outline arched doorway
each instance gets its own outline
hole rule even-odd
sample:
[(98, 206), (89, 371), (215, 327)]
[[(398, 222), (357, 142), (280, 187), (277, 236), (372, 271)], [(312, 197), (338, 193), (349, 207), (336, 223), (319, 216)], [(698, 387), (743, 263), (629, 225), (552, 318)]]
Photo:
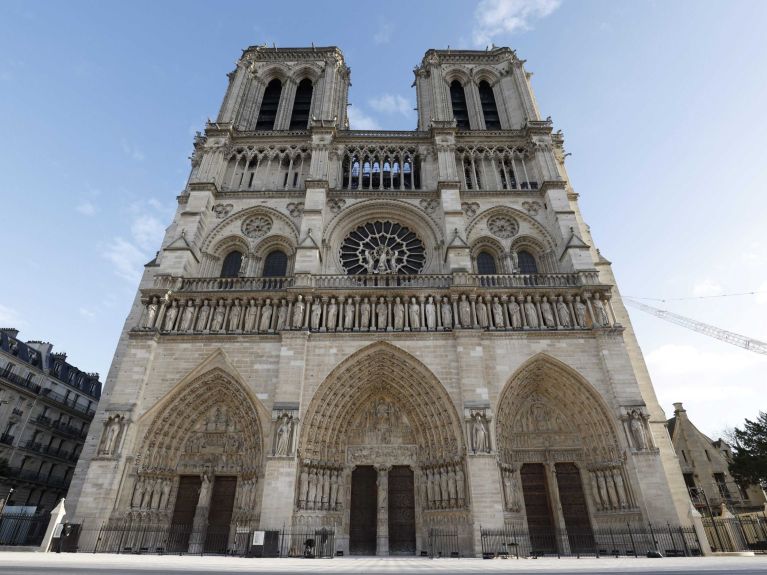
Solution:
[(243, 543), (234, 541), (236, 533), (256, 525), (258, 518), (258, 482), (262, 472), (263, 436), (257, 402), (240, 382), (224, 369), (216, 367), (188, 381), (181, 383), (144, 416), (148, 426), (137, 455), (126, 516), (133, 529), (142, 529), (141, 525), (167, 526), (169, 534), (166, 550), (170, 552), (226, 552)]
[(296, 500), (296, 523), (335, 526), (341, 548), (355, 554), (412, 554), (425, 547), (424, 535), (430, 527), (450, 523), (468, 523), (468, 508), (464, 442), (457, 413), (444, 387), (422, 363), (402, 350), (387, 343), (377, 343), (353, 354), (328, 376), (315, 393), (305, 416), (299, 446), (300, 467)]
[(499, 400), (496, 420), (499, 461), (506, 521), (528, 531), (532, 548), (538, 552), (561, 552), (594, 549), (593, 529), (601, 525), (620, 524), (639, 518), (636, 500), (618, 442), (616, 431), (604, 402), (595, 389), (576, 372), (558, 360), (542, 354), (531, 359), (518, 369), (504, 389)]

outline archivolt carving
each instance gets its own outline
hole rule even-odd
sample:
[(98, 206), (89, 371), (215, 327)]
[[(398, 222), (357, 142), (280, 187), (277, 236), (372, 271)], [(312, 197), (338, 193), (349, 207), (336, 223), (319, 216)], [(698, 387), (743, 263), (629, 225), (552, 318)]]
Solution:
[(501, 216), (514, 219), (519, 223), (518, 232), (523, 234), (533, 232), (535, 233), (539, 242), (547, 247), (542, 251), (547, 251), (553, 249), (556, 244), (548, 232), (542, 225), (525, 213), (519, 210), (504, 206), (495, 206), (484, 211), (479, 214), (467, 225), (466, 234), (469, 243), (473, 242), (475, 238), (472, 234), (482, 233), (482, 228), (477, 226), (483, 223), (487, 228), (489, 220), (497, 216)]
[(216, 226), (207, 236), (202, 244), (201, 248), (203, 252), (211, 252), (211, 246), (217, 243), (220, 238), (226, 235), (238, 235), (242, 232), (240, 229), (244, 221), (254, 216), (264, 216), (273, 221), (272, 230), (284, 233), (288, 233), (291, 237), (294, 243), (297, 243), (298, 231), (296, 223), (284, 214), (272, 208), (264, 206), (257, 206), (252, 208), (240, 211), (225, 219)]
[(531, 359), (516, 372), (504, 389), (499, 400), (496, 421), (496, 432), (500, 456), (503, 463), (529, 459), (523, 455), (527, 452), (545, 452), (561, 450), (567, 451), (588, 463), (613, 462), (620, 460), (617, 436), (608, 411), (599, 395), (580, 375), (557, 360), (542, 354)]
[(220, 368), (216, 368), (175, 390), (155, 416), (144, 437), (136, 459), (139, 474), (175, 474), (179, 472), (194, 473), (205, 468), (221, 472), (231, 472), (245, 477), (258, 475), (261, 467), (263, 448), (263, 436), (256, 405), (245, 390), (228, 374)]
[[(345, 463), (347, 445), (351, 442), (352, 430), (360, 428), (359, 414), (367, 412), (373, 406), (377, 409), (374, 414), (388, 421), (393, 417), (412, 429), (412, 436), (403, 428), (395, 434), (403, 440), (411, 436), (418, 448), (418, 460), (425, 464), (455, 461), (464, 455), (465, 449), (459, 421), (449, 396), (435, 376), (417, 360), (405, 352), (387, 343), (378, 343), (356, 352), (334, 370), (321, 385), (315, 394), (304, 419), (299, 448), (301, 458), (310, 460)], [(395, 437), (384, 422), (371, 433), (376, 437)]]

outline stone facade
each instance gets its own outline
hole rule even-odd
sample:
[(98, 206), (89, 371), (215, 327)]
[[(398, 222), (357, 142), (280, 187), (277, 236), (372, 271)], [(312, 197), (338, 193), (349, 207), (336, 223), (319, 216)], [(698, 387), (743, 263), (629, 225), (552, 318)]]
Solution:
[(695, 427), (688, 417), (682, 403), (674, 403), (674, 416), (668, 420), (668, 429), (677, 454), (685, 482), (689, 490), (692, 501), (702, 512), (720, 514), (725, 510), (736, 513), (763, 511), (767, 502), (764, 490), (758, 485), (739, 485), (729, 472), (729, 463), (733, 457), (731, 447), (722, 439), (712, 440)]
[[(507, 47), (485, 52), (429, 50), (414, 72), (420, 118), (416, 132), (349, 131), (346, 110), (350, 72), (338, 48), (250, 48), (245, 50), (233, 73), (219, 115), (195, 140), (191, 175), (157, 258), (148, 264), (108, 375), (105, 394), (73, 488), (75, 520), (89, 524), (126, 518), (159, 524), (181, 521), (187, 500), (181, 480), (200, 482), (193, 506), (195, 525), (206, 525), (209, 482), (219, 477), (237, 477), (229, 524), (278, 528), (284, 525), (334, 527), (338, 550), (385, 554), (423, 549), (430, 529), (454, 530), (465, 554), (479, 552), (479, 527), (531, 524), (527, 506), (544, 505), (549, 527), (565, 529), (578, 519), (589, 528), (650, 520), (685, 524), (689, 503), (666, 425), (608, 263), (595, 249), (564, 168), (563, 136), (538, 111), (523, 62)], [(120, 419), (125, 438), (113, 451), (100, 451), (108, 421)], [(356, 507), (369, 513), (375, 540), (365, 549)], [(414, 530), (414, 542), (403, 541), (388, 528), (404, 518)], [(557, 487), (568, 469), (575, 500)], [(533, 474), (540, 474), (543, 495), (532, 493)]]
[[(16, 329), (0, 329), (0, 500), (6, 500), (8, 506), (34, 507), (38, 513), (51, 510), (67, 492), (101, 394), (101, 385), (98, 374), (82, 372), (67, 362), (66, 353), (53, 353), (53, 347), (50, 343), (38, 341), (21, 342)], [(120, 439), (119, 428), (109, 433), (109, 444), (116, 445)]]

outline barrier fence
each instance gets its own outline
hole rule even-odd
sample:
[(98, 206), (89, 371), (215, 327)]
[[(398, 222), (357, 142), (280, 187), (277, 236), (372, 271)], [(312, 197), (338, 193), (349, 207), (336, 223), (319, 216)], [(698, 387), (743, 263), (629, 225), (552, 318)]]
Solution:
[(712, 551), (736, 552), (741, 551), (752, 551), (760, 553), (767, 553), (767, 515), (763, 513), (755, 513), (746, 515), (737, 515), (729, 517), (703, 517), (703, 523)]
[(50, 513), (32, 514), (2, 514), (0, 517), (0, 545), (7, 546), (38, 546), (41, 544), (50, 520)]

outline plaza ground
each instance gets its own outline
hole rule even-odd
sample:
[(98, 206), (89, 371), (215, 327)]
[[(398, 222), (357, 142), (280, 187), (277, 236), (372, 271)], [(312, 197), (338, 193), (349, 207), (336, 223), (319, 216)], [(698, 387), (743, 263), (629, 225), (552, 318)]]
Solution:
[(525, 574), (560, 573), (583, 573), (614, 574), (621, 573), (730, 574), (746, 575), (767, 573), (767, 556), (745, 557), (669, 558), (660, 559), (632, 558), (592, 558), (483, 560), (479, 559), (365, 558), (342, 558), (319, 560), (285, 559), (253, 559), (210, 556), (149, 556), (97, 554), (46, 554), (1, 552), (0, 557), (0, 575), (34, 575), (53, 572), (60, 575), (101, 573), (146, 575), (165, 573), (205, 573), (209, 574), (242, 573), (274, 574), (283, 573), (363, 573), (367, 575), (395, 573), (512, 573)]

